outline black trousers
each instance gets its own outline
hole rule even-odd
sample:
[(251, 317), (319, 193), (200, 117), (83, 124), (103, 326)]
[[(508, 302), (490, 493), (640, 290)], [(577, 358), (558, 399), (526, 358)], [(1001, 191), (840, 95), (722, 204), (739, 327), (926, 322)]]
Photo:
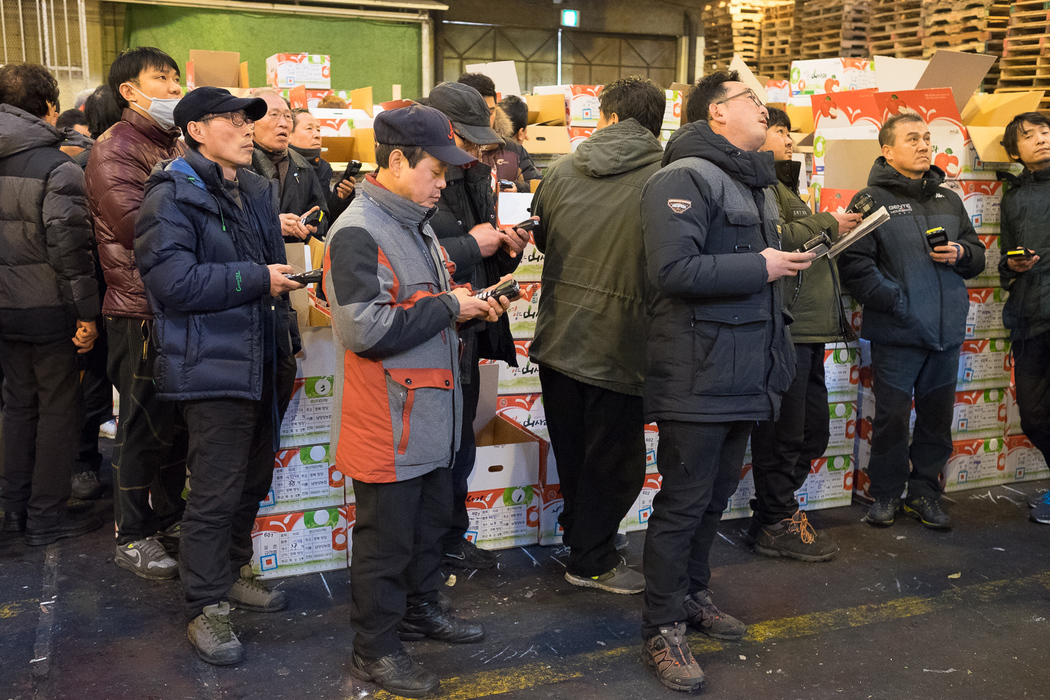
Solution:
[(120, 395), (118, 422), (113, 451), (114, 513), (117, 529), (117, 544), (121, 545), (148, 537), (179, 522), (185, 505), (182, 495), (185, 486), (187, 443), (186, 425), (175, 402), (162, 401), (157, 398), (153, 378), (157, 352), (152, 340), (153, 322), (130, 318), (106, 317), (109, 346), (109, 376)]
[(107, 374), (108, 354), (108, 336), (104, 318), (100, 317), (96, 321), (98, 335), (93, 347), (88, 353), (78, 354), (78, 365), (82, 373), (80, 378), (83, 416), (78, 442), (78, 452), (74, 466), (74, 472), (99, 472), (102, 460), (102, 456), (99, 450), (99, 429), (102, 424), (112, 419), (113, 399), (112, 394), (113, 386)]
[(294, 356), (264, 366), (262, 399), (258, 401), (242, 399), (210, 399), (179, 402), (189, 431), (188, 461), (190, 489), (180, 531), (179, 563), (187, 613), (191, 619), (200, 614), (204, 607), (226, 600), (229, 589), (238, 578), (240, 568), (252, 560), (251, 533), (260, 503), (268, 494), (273, 477), (276, 438), (293, 389), (295, 374)]
[(642, 488), (645, 477), (645, 449), (642, 398), (605, 389), (578, 381), (548, 367), (540, 366), (539, 370), (549, 435), (556, 459), (564, 505), (559, 521), (564, 531), (564, 542), (572, 549), (566, 565), (569, 572), (578, 576), (599, 576), (620, 563), (615, 548), (615, 536), (620, 523)]
[[(943, 489), (943, 470), (953, 450), (951, 431), (960, 350), (959, 346), (937, 351), (872, 342), (873, 394), (876, 402), (873, 422), (871, 455), (868, 472), (871, 481), (870, 494), (874, 497), (900, 497), (906, 485), (909, 497), (938, 497)], [(909, 425), (913, 394), (916, 416), (914, 431), (909, 447)]]
[(45, 344), (35, 344), (0, 339), (0, 362), (3, 368), (3, 429), (0, 503), (6, 512), (28, 512), (28, 527), (35, 529), (51, 527), (61, 518), (71, 491), (70, 479), (75, 456), (79, 423), (78, 404), (79, 381), (76, 363), (76, 349), (71, 339)]
[(1022, 430), (1036, 448), (1040, 450), (1050, 464), (1050, 331), (1040, 335), (1013, 343), (1012, 349), (1017, 400)]
[(395, 629), (409, 606), (436, 602), (442, 581), (439, 569), (442, 552), (442, 536), (447, 532), (452, 506), (452, 470), (440, 467), (420, 477), (400, 482), (368, 483), (355, 480), (356, 520), (353, 531), (350, 574), (351, 590), (350, 624), (354, 631), (354, 651), (367, 661), (395, 653), (403, 647)]
[(467, 483), (476, 461), (476, 438), (473, 427), (473, 423), (476, 416), (480, 390), (480, 382), (476, 350), (473, 357), (464, 359), (460, 366), (463, 397), (462, 426), (460, 446), (454, 457), (451, 472), (452, 496), (452, 508), (450, 526), (444, 537), (444, 551), (448, 551), (462, 539), (469, 528), (469, 518), (466, 502), (468, 491)]
[(696, 423), (658, 420), (659, 440), (657, 463), (662, 479), (662, 487), (655, 497), (646, 535), (643, 567), (646, 583), (643, 606), (642, 637), (647, 639), (659, 633), (659, 627), (685, 621), (683, 602), (688, 594), (709, 589), (711, 574), (709, 555), (723, 511), (738, 486), (746, 445), (754, 422)]
[(755, 497), (751, 502), (754, 520), (762, 525), (769, 526), (794, 515), (799, 509), (794, 494), (803, 484), (808, 476), (812, 460), (819, 458), (826, 450), (830, 439), (830, 423), (824, 367), (824, 343), (819, 343), (795, 344), (797, 360), (795, 379), (783, 397), (778, 421), (759, 421), (752, 432), (753, 473), (755, 488)]

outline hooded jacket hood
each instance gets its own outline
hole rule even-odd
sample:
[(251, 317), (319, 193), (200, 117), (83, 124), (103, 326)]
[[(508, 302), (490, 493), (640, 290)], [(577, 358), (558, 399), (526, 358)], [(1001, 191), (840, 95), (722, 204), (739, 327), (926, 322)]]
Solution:
[(773, 155), (768, 152), (745, 151), (732, 144), (725, 137), (715, 133), (706, 121), (700, 120), (683, 126), (671, 136), (665, 151), (663, 161), (664, 166), (681, 159), (695, 157), (709, 161), (724, 171), (732, 178), (751, 187), (763, 187), (774, 185), (777, 181)]
[(943, 184), (946, 175), (940, 168), (931, 165), (930, 169), (925, 173), (921, 179), (912, 179), (907, 177), (888, 164), (884, 156), (880, 156), (875, 161), (869, 174), (868, 187), (881, 187), (904, 197), (924, 201), (935, 195), (939, 186)]
[(60, 145), (66, 138), (62, 133), (42, 119), (9, 104), (0, 104), (0, 158), (6, 158), (18, 153), (34, 148)]
[(588, 177), (596, 178), (612, 176), (634, 171), (652, 163), (659, 162), (663, 154), (659, 140), (649, 131), (632, 118), (597, 130), (579, 145), (574, 155), (574, 163), (577, 170)]

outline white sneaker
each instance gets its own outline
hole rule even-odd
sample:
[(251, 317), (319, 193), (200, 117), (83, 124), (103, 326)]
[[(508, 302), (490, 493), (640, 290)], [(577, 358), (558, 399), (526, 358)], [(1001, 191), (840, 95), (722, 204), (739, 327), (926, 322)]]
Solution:
[(112, 419), (100, 425), (99, 430), (99, 437), (109, 439), (114, 439), (116, 431), (116, 419)]
[(150, 537), (124, 545), (117, 545), (114, 560), (117, 565), (130, 571), (141, 577), (149, 579), (171, 579), (178, 576), (178, 563), (169, 556), (161, 544), (154, 537)]

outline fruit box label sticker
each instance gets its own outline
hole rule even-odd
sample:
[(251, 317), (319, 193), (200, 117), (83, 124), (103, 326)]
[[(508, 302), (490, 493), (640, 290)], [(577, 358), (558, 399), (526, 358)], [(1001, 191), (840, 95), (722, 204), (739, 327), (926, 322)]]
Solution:
[(569, 90), (569, 126), (597, 127), (599, 115), (599, 101), (598, 96), (604, 86), (570, 85)]
[(794, 494), (801, 510), (847, 505), (851, 502), (853, 489), (853, 456), (849, 454), (824, 457), (812, 461), (809, 474), (805, 482)]
[(1041, 451), (1036, 448), (1023, 434), (1005, 437), (1006, 469), (1006, 480), (1019, 482), (1042, 479), (1050, 476), (1050, 470)]
[(333, 399), (333, 390), (334, 374), (323, 376), (297, 376), (294, 381), (293, 395), (281, 426), (281, 447), (287, 447), (312, 444), (321, 444), (329, 442)]
[(839, 344), (825, 346), (824, 359), (825, 382), (829, 396), (842, 397), (838, 400), (854, 400), (858, 389), (859, 373), (859, 349)]
[(268, 497), (260, 503), (260, 514), (276, 512), (280, 510), (302, 510), (344, 504), (344, 476), (330, 460), (330, 449), (328, 444), (279, 449), (275, 456), (275, 467)]
[(1000, 436), (1005, 433), (1007, 412), (1005, 389), (988, 389), (983, 391), (971, 391), (957, 392), (953, 415), (952, 433), (960, 436), (987, 437)]
[(1000, 288), (977, 288), (968, 290), (969, 300), (969, 309), (966, 322), (965, 333), (966, 338), (978, 338), (1009, 337), (1009, 332), (1002, 326), (1002, 314), (1008, 293)]
[[(998, 234), (1000, 230), (1002, 190), (1002, 183), (998, 181), (976, 180), (946, 180), (944, 185), (958, 194), (962, 200), (972, 225), (978, 234)], [(985, 275), (989, 272), (990, 265), (986, 264)], [(991, 271), (996, 272), (995, 268), (991, 266)]]
[(997, 287), (1000, 283), (998, 268), (1001, 255), (999, 245), (999, 235), (979, 235), (978, 237), (985, 249), (985, 269), (975, 278), (966, 280), (966, 286), (970, 288)]
[(658, 428), (655, 423), (645, 425), (644, 430), (644, 434), (646, 454), (645, 459), (647, 473), (655, 473), (657, 470), (657, 457), (659, 438)]
[(521, 295), (519, 299), (513, 302), (506, 312), (513, 338), (518, 339), (531, 339), (535, 334), (536, 322), (540, 296), (540, 283), (521, 283)]
[(523, 427), (545, 440), (549, 439), (543, 402), (541, 394), (534, 394), (500, 396), (497, 400), (497, 415), (501, 415)]
[(289, 575), (308, 572), (343, 568), (347, 566), (348, 537), (346, 523), (338, 507), (300, 512), (258, 517), (255, 522), (252, 533), (253, 555), (253, 570), (264, 577)]
[(953, 452), (947, 463), (944, 472), (945, 491), (956, 491), (999, 483), (1006, 481), (1006, 454), (1004, 450), (1004, 441), (1002, 437), (985, 439), (953, 441)]
[(967, 340), (963, 342), (961, 349), (958, 379), (958, 387), (960, 391), (983, 388), (996, 388), (1006, 386), (1010, 380), (1010, 342), (1005, 339), (994, 339), (992, 340)]
[(874, 64), (867, 59), (847, 58), (827, 58), (823, 59), (802, 60), (792, 61), (789, 76), (791, 95), (809, 95), (825, 93), (838, 93), (872, 88), (876, 87)]
[(540, 485), (522, 485), (483, 491), (473, 491), (468, 494), (466, 505), (470, 523), (466, 538), (480, 547), (495, 548), (536, 544), (538, 540), (538, 532), (540, 509)]
[(857, 406), (855, 401), (828, 403), (830, 436), (829, 443), (825, 455), (839, 454), (846, 452), (851, 452), (855, 435), (857, 414)]

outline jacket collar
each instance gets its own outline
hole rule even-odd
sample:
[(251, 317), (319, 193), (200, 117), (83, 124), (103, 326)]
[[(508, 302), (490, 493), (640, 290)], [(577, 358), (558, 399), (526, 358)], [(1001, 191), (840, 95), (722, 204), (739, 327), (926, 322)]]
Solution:
[(802, 164), (797, 161), (790, 160), (775, 161), (775, 168), (777, 179), (794, 193), (798, 193), (801, 169)]
[[(218, 197), (225, 196), (224, 177), (221, 166), (217, 163), (208, 159), (193, 149), (189, 149), (184, 156), (175, 159), (165, 164), (163, 170), (176, 183), (176, 198), (196, 205), (213, 213), (219, 214)], [(269, 184), (255, 173), (245, 168), (240, 168), (237, 172), (238, 187), (246, 198), (258, 198), (264, 193)]]
[(374, 176), (370, 174), (359, 187), (362, 194), (392, 218), (402, 224), (416, 228), (420, 227), (432, 218), (437, 211), (436, 207), (424, 207), (394, 193), (378, 184), (374, 180)]
[(888, 164), (884, 156), (879, 156), (875, 161), (869, 174), (868, 185), (881, 187), (902, 196), (919, 201), (923, 201), (933, 196), (946, 177), (944, 173), (938, 166), (933, 166), (919, 179), (912, 179), (907, 177)]
[(178, 140), (182, 133), (177, 127), (167, 131), (150, 118), (141, 114), (130, 107), (125, 107), (122, 113), (121, 120), (129, 123), (140, 133), (153, 143), (165, 149), (170, 149)]
[(705, 120), (699, 120), (685, 125), (673, 134), (667, 146), (663, 160), (665, 166), (672, 162), (689, 157), (697, 157), (708, 161), (717, 166), (733, 179), (753, 188), (764, 187), (777, 183), (772, 153), (745, 151), (735, 146), (723, 136), (714, 132)]

